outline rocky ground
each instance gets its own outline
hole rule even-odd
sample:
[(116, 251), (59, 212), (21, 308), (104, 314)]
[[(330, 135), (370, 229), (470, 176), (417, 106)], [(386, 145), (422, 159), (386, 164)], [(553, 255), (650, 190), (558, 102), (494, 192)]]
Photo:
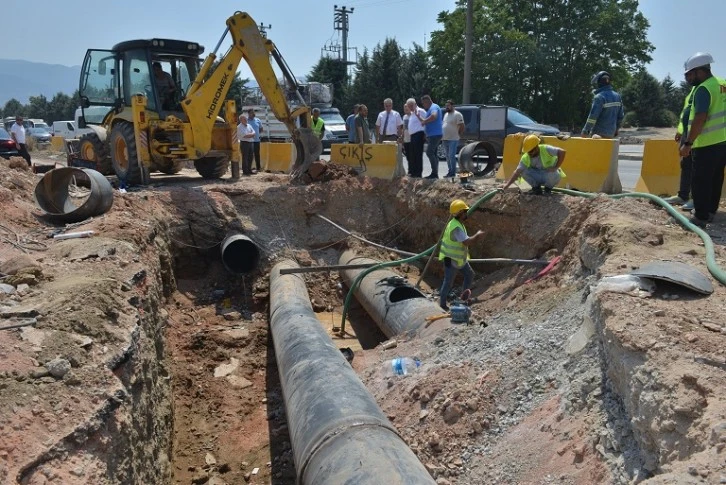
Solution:
[[(303, 265), (336, 264), (340, 250), (351, 247), (372, 258), (395, 259), (390, 253), (361, 244), (313, 215), (320, 214), (380, 244), (419, 252), (434, 243), (446, 221), (448, 201), (458, 196), (472, 202), (491, 188), (492, 180), (480, 180), (472, 192), (455, 184), (405, 180), (390, 182), (354, 177), (343, 168), (320, 176), (329, 181), (291, 185), (285, 175), (261, 174), (238, 181), (205, 182), (186, 170), (178, 176), (155, 176), (151, 187), (116, 195), (110, 212), (69, 228), (51, 222), (33, 203), (32, 190), (39, 178), (16, 161), (0, 161), (0, 294), (0, 326), (23, 325), (0, 333), (0, 483), (213, 483), (295, 483), (295, 470), (267, 319), (268, 271), (280, 256), (293, 256)], [(336, 339), (336, 344), (355, 349), (354, 367), (400, 433), (439, 483), (717, 483), (726, 481), (726, 317), (726, 288), (711, 278), (716, 291), (707, 297), (661, 282), (653, 294), (602, 293), (593, 290), (602, 276), (626, 273), (651, 259), (686, 262), (708, 275), (703, 242), (677, 225), (664, 211), (643, 201), (530, 196), (511, 191), (483, 204), (466, 224), (488, 234), (473, 251), (476, 257), (563, 258), (551, 273), (526, 284), (538, 271), (529, 267), (477, 266), (472, 325), (452, 325), (446, 318), (384, 351), (383, 338), (359, 307), (352, 310), (351, 325), (361, 339)], [(228, 276), (219, 259), (219, 243), (230, 233), (243, 232), (263, 248), (260, 268), (245, 276)], [(314, 308), (328, 330), (338, 324), (344, 295), (338, 274), (316, 273), (306, 277)], [(716, 263), (726, 268), (726, 216), (720, 213), (707, 230), (713, 239)], [(404, 377), (387, 376), (385, 364), (395, 356), (419, 356), (424, 363), (419, 371)], [(93, 238), (58, 241), (47, 237), (56, 230), (95, 230)], [(420, 266), (406, 265), (398, 269), (411, 280), (418, 279)], [(438, 267), (423, 281), (426, 290), (439, 286)]]

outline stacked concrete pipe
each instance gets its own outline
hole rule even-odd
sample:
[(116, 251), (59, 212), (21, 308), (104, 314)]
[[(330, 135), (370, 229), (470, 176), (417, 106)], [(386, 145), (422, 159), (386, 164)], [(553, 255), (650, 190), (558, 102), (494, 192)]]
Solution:
[[(396, 273), (387, 269), (379, 269), (365, 276), (353, 294), (387, 337), (392, 337), (406, 333), (415, 332), (425, 324), (427, 318), (443, 314), (443, 312), (436, 302), (428, 300), (424, 294)], [(354, 251), (344, 251), (339, 260), (339, 265), (364, 264), (375, 264), (379, 261), (358, 256)], [(348, 287), (364, 269), (346, 269), (339, 272)]]
[(398, 434), (351, 367), (329, 337), (313, 312), (303, 278), (298, 274), (280, 275), (282, 268), (297, 268), (298, 264), (287, 260), (275, 265), (270, 274), (270, 323), (285, 406), (297, 475), (297, 483), (304, 485), (341, 485), (345, 484), (368, 485), (392, 484), (407, 485), (422, 485), (435, 483), (421, 463)]

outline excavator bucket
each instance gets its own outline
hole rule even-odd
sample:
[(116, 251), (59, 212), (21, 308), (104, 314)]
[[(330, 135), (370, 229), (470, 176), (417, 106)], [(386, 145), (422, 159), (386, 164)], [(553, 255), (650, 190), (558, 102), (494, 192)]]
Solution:
[(298, 128), (298, 135), (295, 140), (295, 146), (297, 154), (295, 163), (291, 172), (292, 178), (297, 178), (303, 175), (308, 169), (313, 161), (319, 160), (323, 150), (321, 141), (313, 132), (311, 128)]

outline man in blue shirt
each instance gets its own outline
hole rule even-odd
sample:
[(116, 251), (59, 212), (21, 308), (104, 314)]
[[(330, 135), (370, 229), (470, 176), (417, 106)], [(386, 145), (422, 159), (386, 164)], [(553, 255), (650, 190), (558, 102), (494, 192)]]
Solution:
[(605, 71), (601, 71), (593, 76), (592, 82), (595, 87), (594, 96), (590, 113), (582, 130), (582, 136), (597, 135), (601, 138), (613, 138), (617, 136), (621, 124), (624, 116), (624, 111), (621, 97), (612, 87), (610, 83), (610, 74)]
[(252, 143), (256, 169), (257, 173), (261, 171), (260, 143), (260, 134), (263, 130), (263, 128), (260, 119), (256, 117), (254, 109), (249, 109), (247, 123), (254, 129), (255, 135)]
[(443, 135), (443, 117), (440, 106), (434, 103), (429, 95), (424, 95), (421, 99), (423, 108), (427, 111), (425, 118), (419, 117), (424, 128), (428, 144), (426, 154), (429, 160), (431, 167), (431, 174), (425, 178), (430, 179), (438, 179), (438, 164), (439, 164), (437, 151)]
[(359, 106), (358, 104), (354, 105), (352, 110), (352, 114), (346, 118), (346, 130), (348, 134), (348, 143), (355, 143), (356, 135), (355, 118), (358, 114)]

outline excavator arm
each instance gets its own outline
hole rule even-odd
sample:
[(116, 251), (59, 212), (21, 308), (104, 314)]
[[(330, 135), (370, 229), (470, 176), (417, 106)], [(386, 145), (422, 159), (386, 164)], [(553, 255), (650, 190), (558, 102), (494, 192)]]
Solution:
[[(312, 161), (319, 159), (322, 152), (322, 144), (312, 131), (310, 109), (305, 103), (297, 90), (298, 84), (284, 60), (273, 43), (261, 35), (255, 22), (247, 13), (237, 12), (226, 21), (227, 29), (213, 52), (208, 55), (182, 103), (182, 107), (189, 120), (195, 145), (200, 157), (211, 148), (211, 135), (214, 124), (229, 90), (240, 62), (243, 58), (247, 63), (270, 107), (275, 116), (286, 126), (296, 147), (297, 157), (292, 176), (298, 176), (305, 172)], [(270, 57), (275, 59), (287, 83), (294, 88), (301, 105), (292, 112), (288, 105), (284, 89), (280, 86), (271, 62)], [(221, 58), (217, 67), (205, 82), (205, 80), (216, 58), (216, 52), (228, 32), (232, 35), (233, 43), (228, 52)], [(298, 117), (300, 118), (300, 128), (295, 124)]]

